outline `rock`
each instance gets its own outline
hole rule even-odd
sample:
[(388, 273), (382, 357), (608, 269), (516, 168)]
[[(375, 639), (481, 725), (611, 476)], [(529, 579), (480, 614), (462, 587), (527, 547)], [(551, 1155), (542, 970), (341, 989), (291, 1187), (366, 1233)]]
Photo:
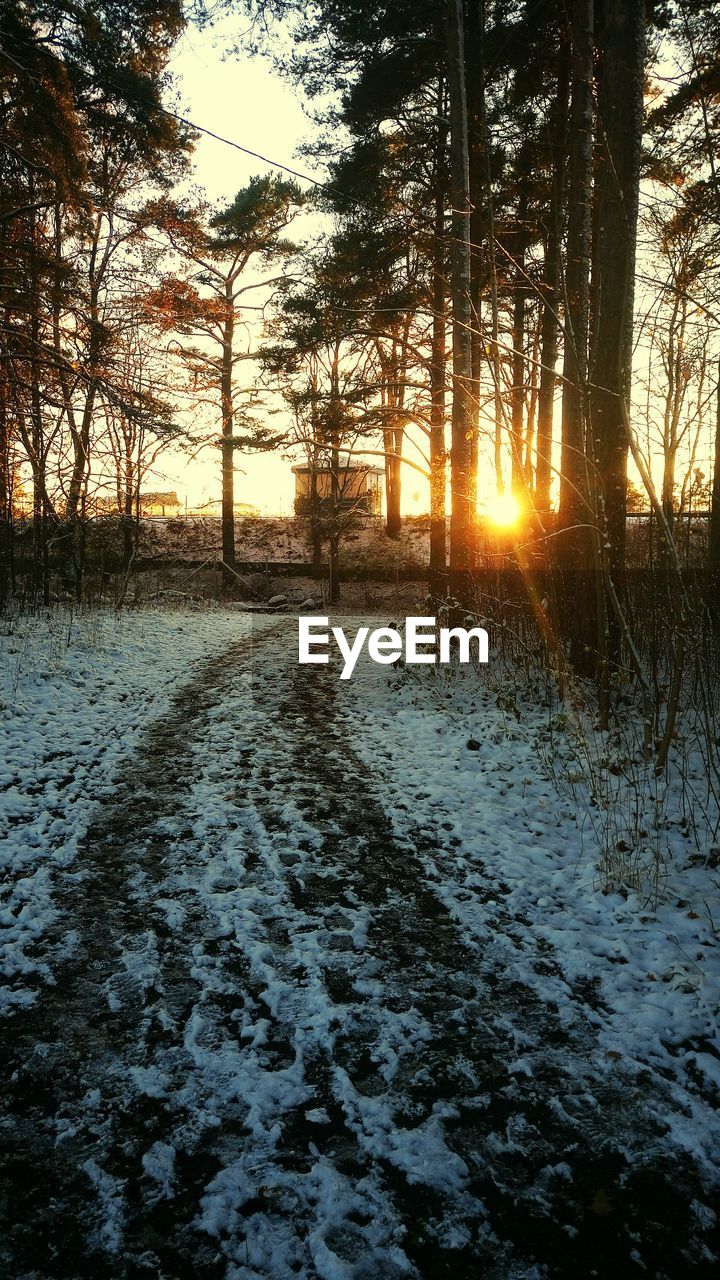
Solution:
[(267, 602), (269, 606), (280, 606), (288, 603), (288, 597), (282, 594), (278, 594), (269, 598)]
[(318, 602), (312, 599), (306, 599), (300, 603), (297, 607), (301, 610), (313, 610), (319, 607)]

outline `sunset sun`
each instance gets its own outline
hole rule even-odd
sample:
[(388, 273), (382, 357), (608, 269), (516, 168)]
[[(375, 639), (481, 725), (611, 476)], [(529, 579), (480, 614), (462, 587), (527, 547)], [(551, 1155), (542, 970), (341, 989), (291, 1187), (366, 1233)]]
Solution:
[(521, 515), (521, 509), (520, 504), (515, 496), (511, 494), (503, 494), (494, 496), (487, 504), (487, 513), (490, 520), (496, 525), (503, 528), (509, 528), (517, 524)]

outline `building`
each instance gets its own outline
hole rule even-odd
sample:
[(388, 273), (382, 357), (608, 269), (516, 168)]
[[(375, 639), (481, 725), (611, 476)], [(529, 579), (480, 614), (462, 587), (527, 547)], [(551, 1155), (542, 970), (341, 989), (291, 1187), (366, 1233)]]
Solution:
[(180, 512), (181, 504), (175, 491), (159, 492), (140, 493), (140, 514), (144, 517), (177, 517)]
[[(370, 515), (381, 515), (382, 499), (382, 482), (383, 470), (375, 466), (350, 459), (342, 459), (337, 473), (336, 506), (339, 511), (356, 511)], [(295, 513), (299, 516), (308, 516), (311, 511), (314, 478), (316, 497), (321, 510), (333, 507), (333, 475), (331, 467), (327, 464), (314, 468), (306, 464), (300, 464), (292, 467), (295, 478)]]
[[(220, 518), (222, 514), (222, 499), (213, 499), (193, 506), (189, 508), (188, 514), (194, 516)], [(247, 517), (248, 518), (260, 516), (260, 509), (253, 504), (242, 502), (235, 502), (233, 506), (233, 513), (235, 518)]]

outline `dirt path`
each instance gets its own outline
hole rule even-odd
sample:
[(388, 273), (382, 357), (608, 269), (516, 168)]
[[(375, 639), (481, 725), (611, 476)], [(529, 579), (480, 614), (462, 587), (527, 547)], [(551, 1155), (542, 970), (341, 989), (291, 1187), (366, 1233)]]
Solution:
[[(2, 1047), (0, 1274), (19, 1280), (98, 1280), (102, 1277), (227, 1277), (236, 1280), (476, 1277), (710, 1277), (711, 1216), (699, 1205), (692, 1167), (666, 1167), (647, 1156), (659, 1134), (643, 1116), (642, 1082), (597, 1057), (591, 1023), (594, 987), (574, 993), (582, 1015), (569, 1021), (464, 939), (433, 887), (444, 869), (428, 832), (406, 842), (394, 835), (368, 772), (351, 750), (334, 671), (296, 666), (292, 647), (275, 627), (207, 662), (148, 733), (85, 837), (78, 862), (60, 889), (64, 929), (56, 951), (56, 985), (6, 1023)], [(525, 926), (493, 902), (493, 914), (508, 937)], [(537, 965), (553, 966), (553, 954), (538, 948)]]

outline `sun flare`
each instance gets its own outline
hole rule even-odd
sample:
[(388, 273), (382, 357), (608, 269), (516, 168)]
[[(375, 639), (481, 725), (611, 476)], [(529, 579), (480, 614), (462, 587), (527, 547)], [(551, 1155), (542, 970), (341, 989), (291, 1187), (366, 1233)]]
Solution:
[(521, 507), (516, 497), (511, 494), (496, 495), (487, 505), (487, 514), (489, 519), (499, 527), (508, 528), (518, 523), (521, 515)]

